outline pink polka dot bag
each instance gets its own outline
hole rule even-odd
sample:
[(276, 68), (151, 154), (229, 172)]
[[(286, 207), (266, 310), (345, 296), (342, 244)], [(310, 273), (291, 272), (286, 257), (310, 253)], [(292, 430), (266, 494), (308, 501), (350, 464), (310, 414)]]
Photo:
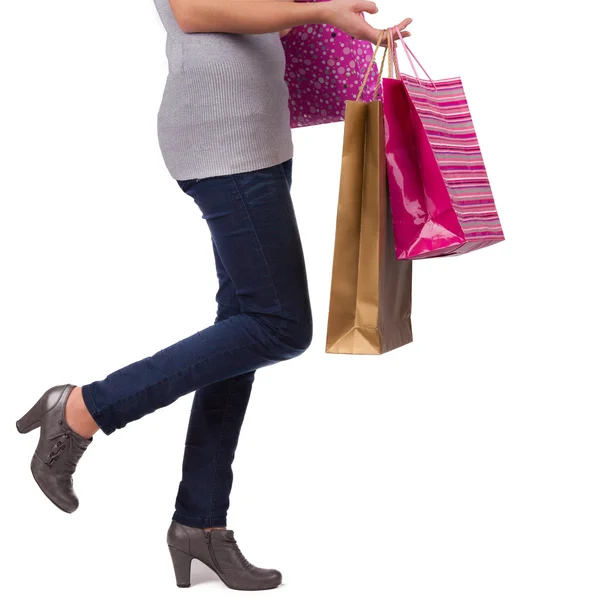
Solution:
[[(289, 90), (289, 104), (292, 128), (344, 121), (345, 100), (355, 100), (373, 54), (373, 47), (370, 42), (357, 40), (337, 28), (327, 25), (304, 25), (292, 29), (282, 40), (286, 58), (286, 70), (285, 77)], [(362, 101), (369, 102), (381, 97), (380, 89), (375, 96), (378, 73), (376, 63), (372, 69), (362, 97)]]

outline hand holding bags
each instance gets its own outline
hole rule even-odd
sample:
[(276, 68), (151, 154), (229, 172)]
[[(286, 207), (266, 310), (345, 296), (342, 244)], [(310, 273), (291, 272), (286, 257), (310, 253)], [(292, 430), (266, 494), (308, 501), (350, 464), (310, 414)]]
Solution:
[(417, 60), (399, 35), (416, 77), (398, 73), (397, 58), (393, 52), (396, 78), (383, 79), (386, 140), (386, 152), (392, 213), (396, 246), (397, 259), (416, 259), (470, 252), (502, 241), (504, 237), (461, 81), (457, 78), (435, 81), (418, 79), (411, 57)]
[[(361, 89), (357, 101), (346, 101), (345, 127), (337, 222), (326, 348), (327, 353), (358, 354), (381, 354), (411, 342), (412, 261), (396, 261), (394, 254), (394, 247), (387, 190), (384, 147), (383, 110), (381, 101), (361, 102)], [(370, 69), (375, 59), (373, 55), (371, 64), (364, 78), (367, 83)], [(375, 50), (375, 56), (383, 38), (383, 33)]]
[[(282, 40), (286, 58), (286, 69), (285, 78), (287, 82), (290, 96), (289, 101), (292, 128), (343, 121), (345, 110), (345, 100), (355, 98), (372, 57), (372, 46), (369, 42), (357, 40), (346, 33), (332, 26), (315, 24), (293, 28)], [(374, 93), (377, 82), (378, 71), (375, 64), (367, 79), (363, 97), (368, 101), (375, 99)], [(306, 0), (319, 2), (325, 0)]]

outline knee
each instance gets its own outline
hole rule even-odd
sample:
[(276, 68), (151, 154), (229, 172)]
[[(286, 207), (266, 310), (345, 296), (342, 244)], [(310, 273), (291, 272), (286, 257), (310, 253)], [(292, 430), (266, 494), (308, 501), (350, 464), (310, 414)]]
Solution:
[(293, 331), (292, 335), (290, 338), (291, 341), (290, 346), (295, 355), (298, 356), (304, 353), (311, 345), (313, 338), (313, 327), (312, 320), (310, 317), (309, 319), (305, 319), (299, 323)]
[(297, 357), (304, 353), (311, 345), (313, 338), (313, 323), (311, 314), (309, 312), (293, 320), (286, 321), (278, 330), (278, 334), (280, 357), (281, 361)]

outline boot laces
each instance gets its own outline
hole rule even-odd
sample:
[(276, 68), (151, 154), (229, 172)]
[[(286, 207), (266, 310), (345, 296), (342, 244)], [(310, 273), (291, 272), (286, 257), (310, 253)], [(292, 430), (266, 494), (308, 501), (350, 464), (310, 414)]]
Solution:
[(64, 453), (65, 448), (69, 448), (65, 456), (64, 466), (65, 473), (71, 475), (74, 473), (77, 463), (85, 448), (80, 448), (76, 441), (71, 429), (65, 426), (64, 421), (60, 419), (59, 424), (62, 430), (61, 432), (49, 438), (52, 441), (56, 440), (46, 462), (49, 468), (52, 468), (55, 462), (59, 460), (60, 455)]

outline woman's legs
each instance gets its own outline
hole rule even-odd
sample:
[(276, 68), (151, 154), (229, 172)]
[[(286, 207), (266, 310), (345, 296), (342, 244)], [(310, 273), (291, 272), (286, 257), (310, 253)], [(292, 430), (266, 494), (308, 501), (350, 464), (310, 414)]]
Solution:
[[(226, 519), (233, 480), (232, 466), (240, 432), (252, 389), (255, 371), (250, 372), (200, 388), (195, 393), (190, 416), (183, 460), (182, 477), (178, 492), (173, 520), (188, 526), (204, 528), (226, 527)], [(241, 305), (233, 282), (224, 266), (214, 242), (213, 247), (219, 286), (216, 297), (217, 305), (217, 323), (241, 313)], [(283, 165), (289, 188), (291, 184), (291, 163)]]
[(297, 356), (309, 346), (312, 336), (312, 320), (302, 247), (289, 190), (291, 162), (249, 173), (181, 182), (181, 188), (195, 200), (207, 222), (220, 259), (234, 287), (239, 304), (239, 312), (156, 353), (110, 374), (104, 379), (84, 385), (81, 390), (86, 407), (100, 428), (107, 434), (168, 404), (191, 391), (251, 373), (258, 368)]
[[(255, 370), (238, 376), (200, 388), (195, 393), (190, 415), (183, 459), (182, 478), (179, 488), (173, 520), (188, 526), (203, 528), (226, 527), (226, 518), (233, 478), (232, 465), (239, 435), (252, 389)], [(219, 287), (216, 298), (218, 306), (216, 323), (239, 314), (240, 306), (233, 283), (222, 263), (215, 244), (213, 244)]]

